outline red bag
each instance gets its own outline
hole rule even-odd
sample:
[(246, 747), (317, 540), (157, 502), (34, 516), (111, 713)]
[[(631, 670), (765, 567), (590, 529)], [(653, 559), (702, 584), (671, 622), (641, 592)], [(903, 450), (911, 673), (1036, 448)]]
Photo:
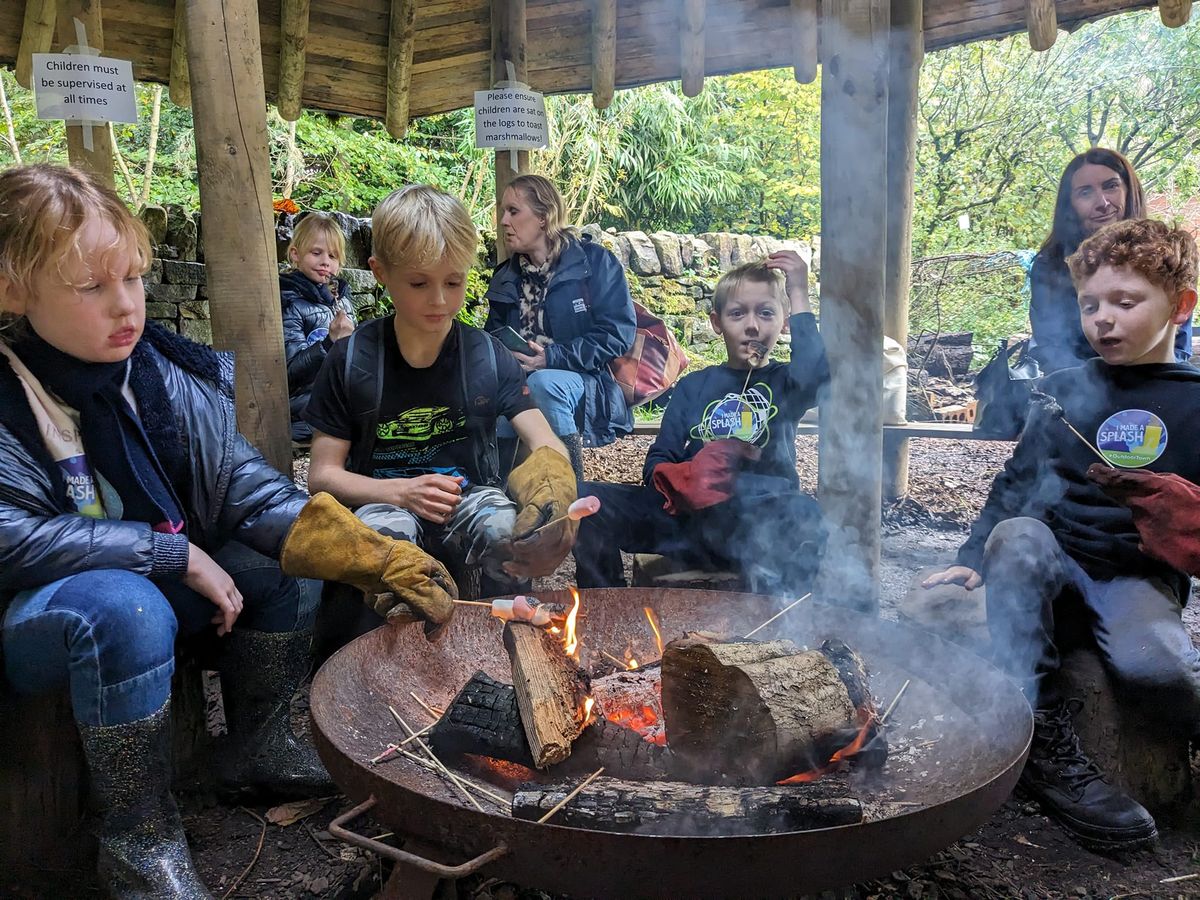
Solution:
[(637, 329), (634, 344), (628, 353), (609, 362), (610, 372), (620, 387), (629, 406), (633, 407), (654, 399), (671, 387), (690, 362), (671, 329), (659, 318), (634, 301)]

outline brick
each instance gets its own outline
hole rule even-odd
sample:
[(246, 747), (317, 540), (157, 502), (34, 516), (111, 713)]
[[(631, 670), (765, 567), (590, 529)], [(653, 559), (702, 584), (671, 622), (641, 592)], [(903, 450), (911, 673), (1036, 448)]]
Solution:
[(208, 320), (196, 319), (185, 319), (180, 319), (181, 333), (187, 337), (198, 342), (210, 345), (212, 344), (212, 337), (211, 324)]
[(146, 286), (147, 299), (151, 301), (176, 303), (188, 300), (195, 300), (198, 286), (185, 284), (152, 284)]
[(205, 265), (198, 263), (167, 260), (162, 262), (163, 281), (170, 284), (203, 285), (207, 283)]
[(210, 311), (208, 301), (194, 300), (192, 301), (185, 301), (179, 304), (179, 313), (182, 319), (200, 319), (205, 320), (210, 319)]
[(155, 302), (151, 301), (146, 303), (146, 314), (147, 318), (158, 320), (162, 319), (174, 321), (178, 313), (178, 307), (176, 304), (163, 302)]

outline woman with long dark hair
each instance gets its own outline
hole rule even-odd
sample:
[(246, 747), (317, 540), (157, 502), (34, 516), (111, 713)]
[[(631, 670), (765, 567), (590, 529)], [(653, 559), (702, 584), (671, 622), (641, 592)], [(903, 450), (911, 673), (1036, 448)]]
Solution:
[[(1030, 318), (1034, 343), (1032, 353), (1046, 373), (1077, 366), (1096, 355), (1085, 338), (1080, 321), (1077, 297), (1066, 263), (1084, 239), (1111, 222), (1145, 217), (1145, 198), (1142, 186), (1130, 162), (1117, 151), (1096, 147), (1074, 157), (1064, 170), (1059, 184), (1051, 232), (1034, 260), (1030, 274), (1032, 294), (1030, 308)], [(1191, 317), (1178, 329), (1175, 348), (1177, 361), (1186, 362), (1191, 358), (1192, 321)]]
[[(489, 314), (485, 328), (490, 332), (512, 328), (528, 346), (512, 352), (526, 373), (530, 393), (567, 449), (578, 477), (582, 478), (582, 446), (604, 446), (632, 429), (632, 416), (621, 390), (608, 368), (611, 361), (630, 351), (636, 335), (636, 317), (624, 270), (616, 256), (597, 243), (576, 237), (566, 225), (564, 201), (552, 181), (538, 175), (520, 175), (511, 182), (501, 198), (501, 232), (511, 256), (495, 270), (487, 292)], [(502, 422), (500, 429), (502, 466), (511, 464), (516, 440)]]

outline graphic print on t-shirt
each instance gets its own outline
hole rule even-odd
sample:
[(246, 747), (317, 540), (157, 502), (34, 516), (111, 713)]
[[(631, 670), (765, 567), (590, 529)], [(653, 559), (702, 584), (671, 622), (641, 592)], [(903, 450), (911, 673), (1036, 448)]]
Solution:
[(442, 474), (465, 477), (467, 473), (457, 466), (437, 465), (433, 462), (449, 448), (467, 440), (466, 417), (460, 409), (443, 406), (419, 406), (407, 409), (396, 416), (378, 424), (373, 458), (375, 477), (390, 478), (409, 478), (427, 474)]
[(769, 385), (760, 381), (742, 393), (730, 392), (706, 406), (699, 423), (690, 431), (691, 438), (706, 442), (726, 438), (735, 438), (764, 447), (770, 442), (769, 422), (779, 411), (773, 403), (773, 395)]
[(1138, 468), (1151, 464), (1161, 456), (1166, 449), (1168, 441), (1167, 427), (1160, 417), (1149, 411), (1138, 409), (1126, 409), (1109, 416), (1098, 428), (1096, 436), (1096, 448), (1108, 461), (1119, 467)]

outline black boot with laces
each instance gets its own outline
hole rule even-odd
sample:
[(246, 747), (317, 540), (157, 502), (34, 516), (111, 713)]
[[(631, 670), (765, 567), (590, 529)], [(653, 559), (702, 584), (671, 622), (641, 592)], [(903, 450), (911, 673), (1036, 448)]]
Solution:
[(1082, 706), (1079, 700), (1069, 700), (1055, 706), (1036, 711), (1034, 733), (1029, 756), (1019, 782), (1021, 788), (1039, 802), (1045, 812), (1057, 821), (1084, 846), (1101, 851), (1130, 850), (1151, 843), (1157, 836), (1156, 824), (1149, 812), (1138, 803), (1109, 784), (1098, 767), (1082, 750), (1071, 717)]

